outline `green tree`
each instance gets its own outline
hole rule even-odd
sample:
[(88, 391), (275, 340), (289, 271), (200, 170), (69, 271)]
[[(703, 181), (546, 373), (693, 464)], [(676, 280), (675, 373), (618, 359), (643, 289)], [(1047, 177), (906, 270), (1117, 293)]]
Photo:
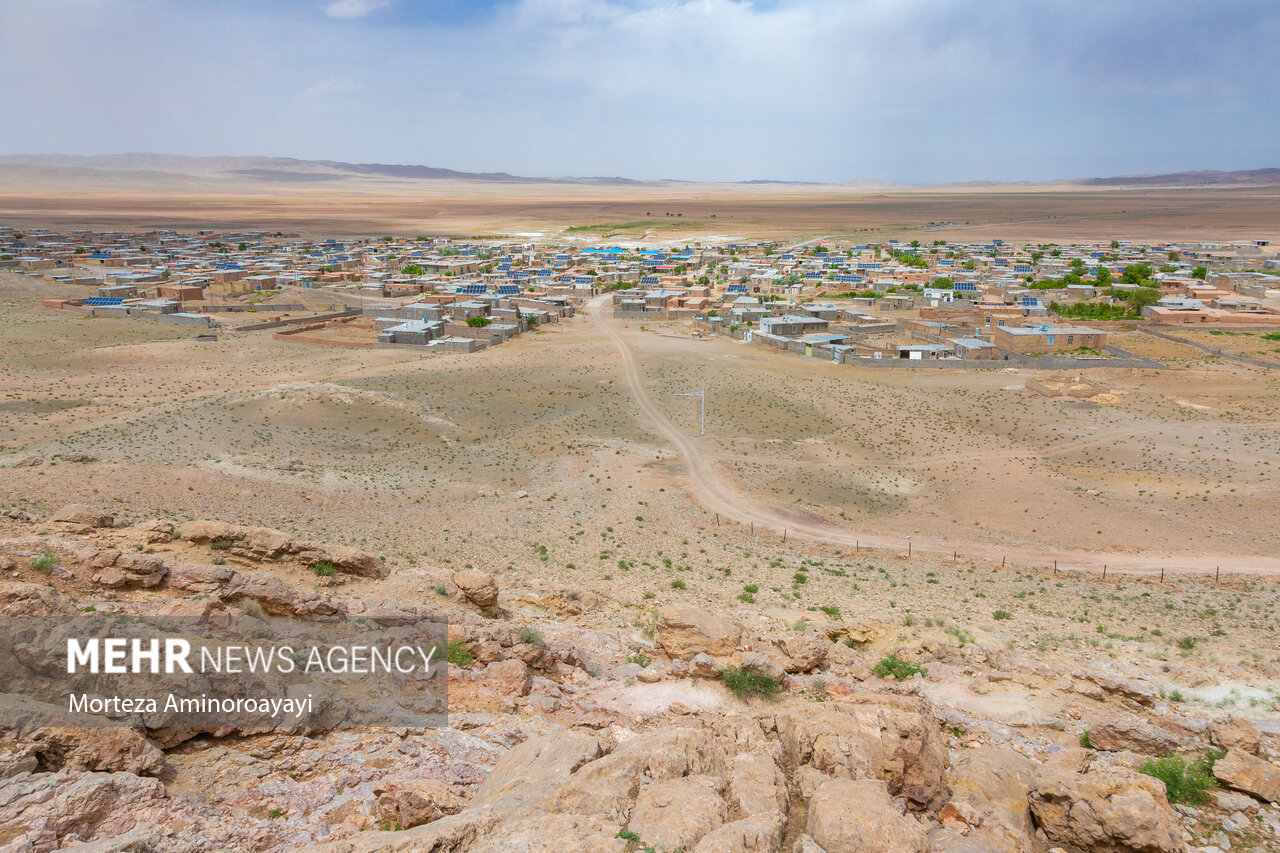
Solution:
[(1159, 289), (1144, 287), (1139, 287), (1129, 292), (1126, 296), (1126, 300), (1134, 313), (1140, 314), (1142, 308), (1147, 306), (1154, 305), (1158, 302), (1161, 297)]
[(1125, 266), (1122, 273), (1121, 281), (1125, 283), (1136, 284), (1141, 284), (1146, 281), (1149, 281), (1154, 271), (1152, 265), (1146, 262)]
[(1207, 275), (1207, 266), (1196, 266), (1193, 270), (1191, 274), (1194, 279), (1205, 280)]
[(1096, 276), (1096, 283), (1103, 288), (1109, 286), (1112, 280), (1112, 274), (1110, 270), (1104, 267), (1099, 267)]

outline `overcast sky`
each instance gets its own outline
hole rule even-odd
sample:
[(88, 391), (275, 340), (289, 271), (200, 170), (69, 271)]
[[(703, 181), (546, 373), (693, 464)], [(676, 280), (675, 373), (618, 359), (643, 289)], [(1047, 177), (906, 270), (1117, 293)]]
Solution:
[(1280, 2), (1270, 0), (437, 0), (0, 0), (0, 153), (159, 153), (257, 155), (425, 165), (541, 176), (613, 176), (715, 180), (773, 179), (835, 181), (875, 178), (914, 184), (979, 179), (1032, 180), (1200, 169), (1280, 167)]

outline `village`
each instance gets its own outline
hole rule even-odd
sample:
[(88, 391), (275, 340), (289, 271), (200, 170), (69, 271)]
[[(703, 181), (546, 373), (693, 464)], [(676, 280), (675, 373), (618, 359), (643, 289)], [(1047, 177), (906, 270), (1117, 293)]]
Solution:
[(1134, 329), (1184, 342), (1183, 330), (1214, 334), (1263, 333), (1280, 326), (1280, 259), (1266, 241), (1141, 244), (1123, 240), (1079, 245), (884, 241), (877, 243), (763, 241), (654, 247), (584, 246), (574, 240), (406, 238), (310, 239), (278, 232), (116, 232), (19, 230), (0, 226), (0, 269), (84, 288), (84, 297), (48, 298), (45, 307), (95, 316), (127, 316), (216, 330), (270, 331), (281, 338), (311, 345), (354, 348), (407, 347), (429, 352), (475, 352), (572, 315), (590, 299), (610, 293), (613, 317), (642, 324), (686, 320), (694, 336), (718, 334), (812, 358), (865, 366), (981, 368), (1023, 364), (1046, 369), (1161, 366), (1119, 346), (1109, 336)]

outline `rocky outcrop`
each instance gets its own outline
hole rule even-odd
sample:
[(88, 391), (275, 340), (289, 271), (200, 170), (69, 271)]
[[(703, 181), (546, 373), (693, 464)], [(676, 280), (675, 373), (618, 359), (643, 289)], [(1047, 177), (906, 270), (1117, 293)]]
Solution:
[(338, 572), (366, 577), (381, 578), (389, 575), (389, 568), (385, 562), (366, 552), (344, 546), (331, 546), (295, 539), (284, 532), (268, 528), (240, 526), (216, 521), (200, 520), (187, 522), (178, 526), (174, 532), (176, 537), (197, 544), (213, 546), (233, 555), (257, 562), (291, 556), (308, 565), (327, 562)]
[(1084, 773), (1052, 764), (1039, 767), (1028, 794), (1030, 807), (1037, 823), (1051, 842), (1074, 845), (1094, 853), (1180, 853), (1185, 850), (1181, 827), (1168, 804), (1163, 783), (1151, 777), (1118, 767), (1087, 767)]
[(110, 513), (98, 510), (86, 505), (73, 503), (63, 507), (54, 514), (50, 520), (54, 522), (89, 528), (112, 528), (115, 523), (115, 516)]
[(700, 653), (717, 657), (730, 655), (735, 652), (742, 635), (742, 628), (737, 623), (691, 606), (679, 605), (663, 609), (660, 613), (657, 634), (657, 642), (670, 657), (688, 660)]
[(944, 778), (947, 756), (936, 719), (919, 711), (878, 704), (861, 704), (837, 708), (825, 707), (816, 711), (787, 711), (777, 715), (776, 724), (789, 766), (794, 769), (810, 767), (829, 777), (849, 779), (874, 779), (884, 782), (892, 796), (902, 797), (915, 809), (939, 808), (947, 795)]
[[(997, 849), (1023, 853), (1034, 849), (1035, 828), (1027, 794), (1035, 776), (1036, 763), (1007, 746), (988, 746), (963, 750), (953, 756), (947, 780), (951, 790), (952, 803), (957, 804), (959, 813), (966, 808), (976, 810), (982, 818), (975, 831), (966, 831), (965, 835), (992, 845)], [(965, 823), (972, 827), (974, 822), (966, 818)]]
[(811, 628), (801, 633), (788, 634), (773, 640), (773, 645), (780, 657), (780, 666), (788, 673), (801, 673), (810, 671), (824, 662), (831, 644), (826, 635)]
[(25, 730), (11, 730), (9, 734), (31, 750), (42, 770), (68, 770), (131, 773), (137, 775), (157, 774), (163, 766), (164, 754), (138, 732), (129, 728), (114, 726), (90, 727), (47, 727)]
[(392, 780), (375, 785), (373, 789), (380, 818), (388, 824), (406, 829), (433, 822), (447, 815), (457, 814), (466, 805), (466, 800), (450, 785), (440, 780), (430, 779)]
[(140, 777), (129, 773), (86, 773), (64, 770), (56, 773), (23, 773), (6, 780), (0, 804), (0, 826), (7, 842), (28, 845), (14, 849), (53, 850), (72, 842), (113, 837), (133, 830), (143, 814), (156, 818), (167, 796), (160, 780)]
[(1160, 755), (1175, 751), (1179, 744), (1178, 739), (1168, 732), (1136, 718), (1128, 717), (1118, 717), (1091, 724), (1088, 730), (1089, 744), (1095, 749), (1107, 751), (1118, 751), (1127, 750), (1150, 755)]
[(691, 848), (707, 834), (722, 824), (726, 815), (726, 806), (720, 795), (721, 781), (716, 776), (695, 775), (665, 781), (642, 790), (637, 797), (627, 826), (648, 845), (667, 850)]
[(1208, 727), (1209, 739), (1213, 745), (1223, 749), (1236, 750), (1253, 755), (1257, 755), (1260, 747), (1261, 736), (1257, 727), (1246, 719), (1233, 715), (1211, 722)]
[(883, 782), (869, 779), (833, 779), (822, 783), (810, 800), (805, 832), (827, 853), (872, 853), (876, 851), (896, 851), (900, 853), (926, 853), (929, 848), (928, 836), (919, 823), (897, 812)]
[(1251, 755), (1239, 749), (1230, 749), (1225, 756), (1214, 763), (1213, 771), (1216, 778), (1223, 784), (1236, 790), (1245, 792), (1268, 802), (1280, 802), (1280, 767), (1274, 764)]

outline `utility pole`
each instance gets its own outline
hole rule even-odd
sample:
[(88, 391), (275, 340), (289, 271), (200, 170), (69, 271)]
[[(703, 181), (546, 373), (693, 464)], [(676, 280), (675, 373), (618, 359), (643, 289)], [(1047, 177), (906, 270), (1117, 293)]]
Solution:
[(700, 396), (700, 435), (705, 435), (705, 388), (697, 392), (690, 392), (678, 394), (674, 396)]

